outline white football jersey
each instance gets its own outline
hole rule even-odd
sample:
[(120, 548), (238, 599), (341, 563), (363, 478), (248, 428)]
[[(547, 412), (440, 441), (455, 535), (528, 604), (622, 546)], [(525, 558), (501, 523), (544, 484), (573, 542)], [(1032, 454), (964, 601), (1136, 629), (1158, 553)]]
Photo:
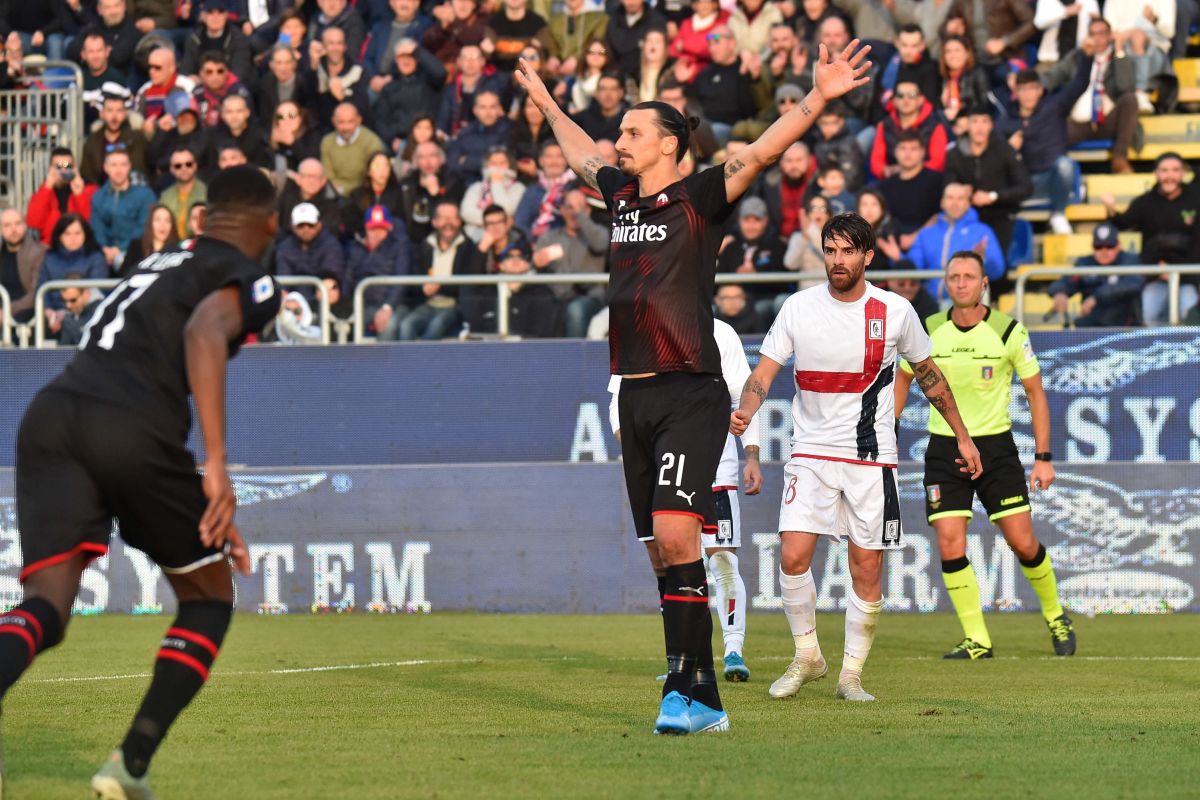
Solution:
[[(723, 375), (729, 389), (731, 400), (731, 411), (738, 406), (744, 385), (751, 372), (742, 342), (734, 329), (724, 321), (714, 320), (714, 334), (720, 355)], [(728, 434), (720, 462), (712, 487), (737, 489), (740, 485), (739, 472), (739, 457), (735, 436)], [(621, 375), (611, 375), (608, 387), (611, 396), (609, 412), (611, 430), (619, 430), (618, 399), (621, 382)], [(743, 446), (759, 446), (759, 425), (757, 414), (741, 437)]]
[(797, 293), (787, 299), (761, 346), (760, 354), (784, 366), (794, 357), (794, 378), (797, 388), (792, 407), (794, 427), (791, 455), (894, 467), (898, 458), (894, 423), (894, 383), (898, 355), (915, 364), (930, 357), (932, 344), (911, 304), (903, 297), (868, 284), (864, 296), (851, 304), (833, 298), (826, 283)]

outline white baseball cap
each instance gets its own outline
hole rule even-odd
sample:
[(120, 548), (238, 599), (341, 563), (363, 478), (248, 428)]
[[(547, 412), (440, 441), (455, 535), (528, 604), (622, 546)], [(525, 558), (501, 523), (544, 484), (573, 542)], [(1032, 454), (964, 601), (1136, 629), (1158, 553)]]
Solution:
[(291, 225), (294, 227), (304, 224), (315, 225), (320, 222), (320, 213), (316, 206), (307, 202), (303, 202), (294, 207), (291, 213)]

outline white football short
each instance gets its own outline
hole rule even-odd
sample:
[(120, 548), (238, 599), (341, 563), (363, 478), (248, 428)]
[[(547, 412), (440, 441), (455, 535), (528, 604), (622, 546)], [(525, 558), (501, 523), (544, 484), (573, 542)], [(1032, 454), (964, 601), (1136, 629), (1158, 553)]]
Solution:
[(897, 480), (894, 467), (851, 463), (805, 457), (794, 457), (784, 468), (784, 489), (780, 508), (779, 531), (803, 532), (834, 536), (840, 540), (847, 536), (860, 548), (874, 550), (896, 549), (901, 547), (902, 531)]
[(704, 525), (701, 537), (703, 548), (739, 548), (741, 544), (741, 528), (738, 487), (715, 487), (713, 491), (713, 502), (716, 512), (716, 529)]

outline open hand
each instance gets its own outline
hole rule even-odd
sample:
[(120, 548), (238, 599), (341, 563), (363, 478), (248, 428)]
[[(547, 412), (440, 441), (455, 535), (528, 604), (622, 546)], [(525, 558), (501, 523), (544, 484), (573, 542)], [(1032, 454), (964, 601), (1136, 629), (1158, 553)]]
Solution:
[(537, 71), (529, 62), (522, 58), (518, 60), (518, 68), (515, 74), (516, 81), (530, 96), (537, 108), (542, 109), (555, 105), (551, 95)]
[(869, 45), (861, 46), (858, 39), (854, 39), (837, 57), (831, 60), (827, 49), (823, 43), (819, 45), (818, 58), (814, 66), (814, 84), (816, 89), (827, 102), (846, 94), (854, 89), (867, 84), (870, 80), (867, 74), (872, 65), (870, 61), (864, 61), (871, 49)]

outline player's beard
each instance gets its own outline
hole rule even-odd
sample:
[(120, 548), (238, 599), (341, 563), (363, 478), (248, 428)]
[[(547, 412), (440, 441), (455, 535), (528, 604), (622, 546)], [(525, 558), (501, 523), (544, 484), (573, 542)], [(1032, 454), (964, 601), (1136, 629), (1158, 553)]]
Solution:
[(857, 264), (845, 264), (834, 267), (826, 267), (827, 278), (834, 289), (840, 293), (845, 293), (851, 290), (860, 282), (865, 271), (865, 259)]

